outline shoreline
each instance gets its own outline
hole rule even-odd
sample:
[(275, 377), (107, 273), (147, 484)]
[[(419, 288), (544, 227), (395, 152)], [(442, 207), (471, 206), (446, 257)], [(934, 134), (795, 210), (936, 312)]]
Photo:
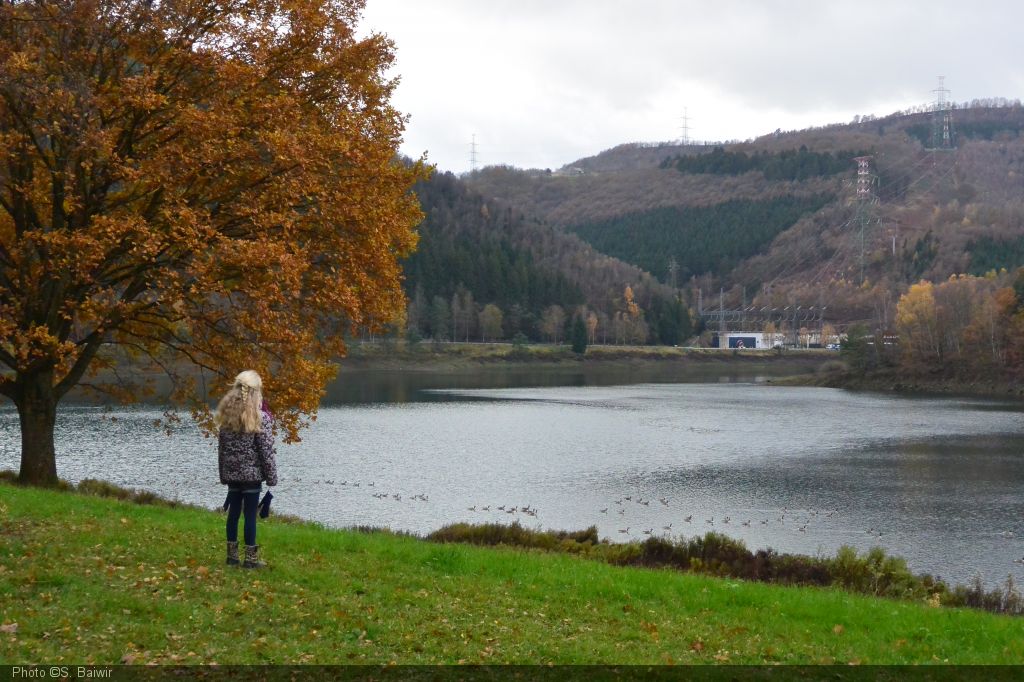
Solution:
[(524, 367), (573, 367), (651, 364), (735, 365), (752, 364), (779, 365), (789, 364), (815, 367), (833, 358), (832, 352), (820, 350), (791, 350), (780, 352), (772, 350), (736, 350), (689, 347), (594, 345), (581, 355), (574, 354), (568, 345), (535, 344), (518, 347), (508, 343), (476, 343), (446, 342), (441, 344), (419, 343), (414, 345), (378, 342), (352, 344), (346, 357), (338, 360), (342, 370), (394, 370), (427, 371), (479, 368), (493, 366)]
[(914, 375), (900, 375), (892, 372), (878, 371), (863, 375), (856, 375), (849, 372), (831, 372), (827, 371), (767, 379), (767, 383), (779, 386), (809, 386), (906, 395), (918, 395), (957, 396), (1024, 401), (1024, 384), (999, 378), (980, 376), (970, 380), (956, 378)]

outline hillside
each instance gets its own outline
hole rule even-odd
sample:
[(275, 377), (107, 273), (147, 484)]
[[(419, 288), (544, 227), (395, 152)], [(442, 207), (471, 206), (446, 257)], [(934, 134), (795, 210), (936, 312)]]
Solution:
[[(726, 307), (806, 305), (828, 306), (830, 320), (840, 324), (861, 320), (889, 326), (892, 303), (909, 284), (923, 277), (938, 282), (958, 273), (1024, 266), (1024, 111), (1019, 104), (999, 101), (952, 108), (952, 149), (932, 151), (933, 114), (926, 112), (900, 114), (801, 131), (774, 133), (754, 140), (720, 146), (623, 145), (572, 163), (555, 173), (524, 172), (506, 167), (487, 168), (467, 176), (467, 182), (484, 196), (506, 202), (584, 239), (601, 251), (646, 268), (663, 282), (671, 281), (668, 263), (675, 259), (677, 280), (694, 306), (698, 287), (706, 293), (726, 289)], [(852, 155), (869, 154), (871, 201), (856, 201), (857, 171)], [(781, 205), (802, 207), (797, 216), (778, 211)]]
[(689, 334), (689, 317), (673, 291), (637, 266), (603, 254), (576, 236), (557, 229), (506, 201), (486, 199), (450, 173), (443, 173), (417, 185), (416, 192), (426, 217), (419, 227), (420, 239), (417, 251), (404, 263), (406, 291), (410, 301), (407, 324), (414, 337), (460, 340), (510, 340), (520, 333), (532, 340), (563, 340), (567, 326), (577, 317), (601, 322), (593, 330), (595, 342), (598, 328), (610, 335), (616, 314), (628, 313), (627, 287), (638, 307), (635, 328), (643, 322), (646, 340), (675, 343)]

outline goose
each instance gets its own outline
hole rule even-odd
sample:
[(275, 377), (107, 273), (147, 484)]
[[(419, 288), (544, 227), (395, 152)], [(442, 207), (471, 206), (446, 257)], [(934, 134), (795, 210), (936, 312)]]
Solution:
[(684, 518), (684, 522), (689, 523), (692, 521), (692, 515), (693, 514), (689, 515)]
[(608, 512), (608, 508), (607, 507), (600, 510), (599, 509), (600, 513), (606, 514)]
[(629, 527), (624, 528), (626, 529), (619, 529), (618, 532), (622, 534), (629, 534)]

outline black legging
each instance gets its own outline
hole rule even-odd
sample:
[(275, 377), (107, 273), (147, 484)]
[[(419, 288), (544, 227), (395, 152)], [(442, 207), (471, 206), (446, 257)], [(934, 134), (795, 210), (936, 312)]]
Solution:
[(228, 511), (226, 525), (227, 542), (236, 542), (238, 538), (238, 522), (244, 511), (244, 544), (250, 546), (256, 544), (257, 507), (259, 502), (260, 487), (240, 489), (230, 488), (228, 494)]

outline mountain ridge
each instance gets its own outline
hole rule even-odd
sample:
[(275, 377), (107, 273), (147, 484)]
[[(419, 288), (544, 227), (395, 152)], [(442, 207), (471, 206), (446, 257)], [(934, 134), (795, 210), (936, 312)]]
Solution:
[[(695, 305), (696, 289), (726, 291), (732, 306), (744, 301), (757, 305), (785, 304), (796, 300), (826, 302), (843, 323), (875, 316), (880, 325), (891, 323), (887, 313), (875, 314), (918, 277), (939, 281), (957, 273), (974, 272), (985, 266), (1013, 268), (1024, 264), (1024, 241), (1024, 113), (1019, 102), (997, 101), (950, 108), (953, 125), (953, 148), (930, 150), (934, 112), (917, 111), (799, 131), (777, 132), (751, 140), (721, 146), (726, 155), (785, 155), (807, 150), (806, 157), (859, 150), (871, 157), (867, 181), (871, 199), (857, 201), (857, 166), (851, 162), (848, 172), (791, 179), (768, 179), (759, 169), (736, 174), (684, 172), (672, 166), (675, 160), (713, 153), (717, 147), (625, 144), (573, 162), (554, 174), (492, 166), (464, 176), (466, 183), (485, 197), (510, 204), (566, 232), (584, 233), (587, 226), (618, 219), (630, 230), (629, 216), (642, 216), (651, 211), (717, 206), (733, 200), (770, 203), (784, 197), (804, 198), (825, 194), (835, 195), (831, 202), (793, 222), (759, 252), (728, 268), (692, 274), (685, 287), (688, 304)], [(663, 282), (669, 281), (669, 272), (652, 272)], [(723, 224), (723, 230), (742, 230), (742, 226)]]

